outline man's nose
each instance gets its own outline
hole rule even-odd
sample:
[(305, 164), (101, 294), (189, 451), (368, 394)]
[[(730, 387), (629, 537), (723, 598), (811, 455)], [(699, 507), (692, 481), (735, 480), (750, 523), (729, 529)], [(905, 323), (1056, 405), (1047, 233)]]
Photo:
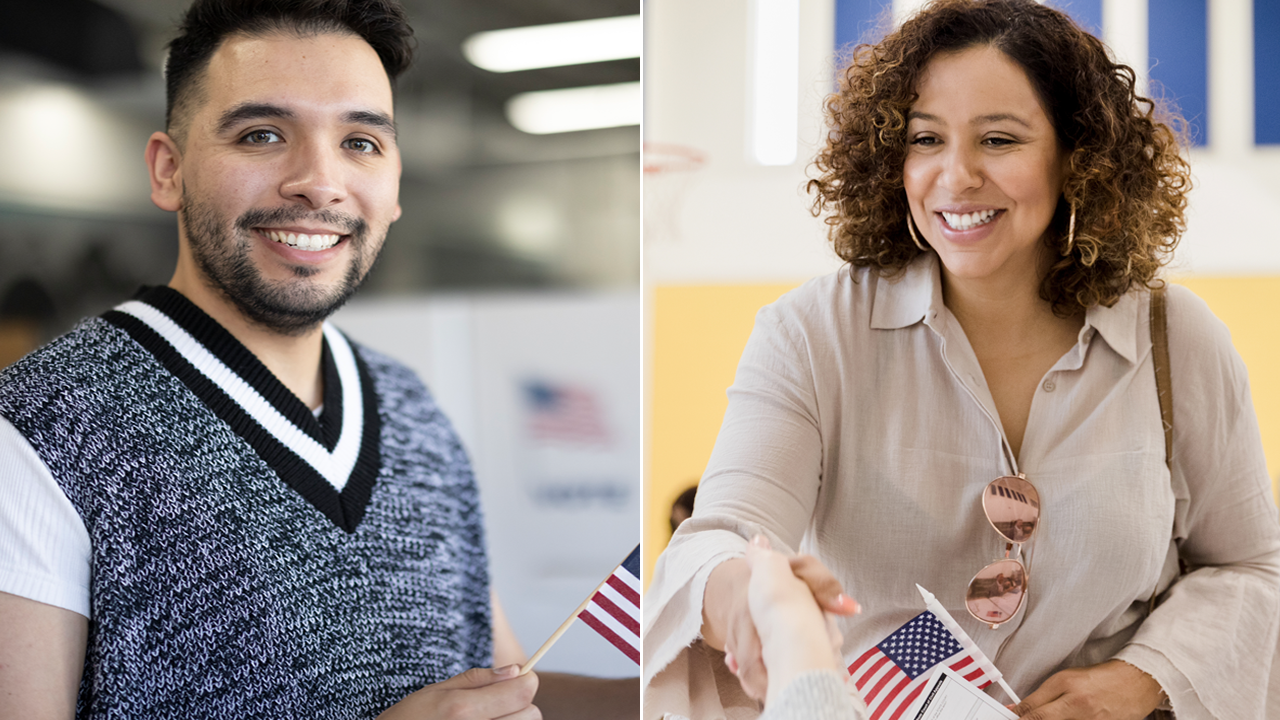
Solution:
[(289, 159), (289, 166), (280, 187), (281, 195), (290, 200), (303, 203), (316, 210), (332, 206), (346, 199), (347, 192), (343, 175), (343, 167), (340, 148), (327, 146), (319, 142), (304, 142), (294, 148)]

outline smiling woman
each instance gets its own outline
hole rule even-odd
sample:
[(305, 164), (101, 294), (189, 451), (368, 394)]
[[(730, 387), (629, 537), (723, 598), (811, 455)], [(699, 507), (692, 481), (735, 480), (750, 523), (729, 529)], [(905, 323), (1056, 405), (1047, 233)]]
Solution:
[(1042, 261), (1049, 257), (1039, 252), (1042, 230), (1048, 227), (1057, 206), (1066, 170), (1067, 153), (1059, 147), (1053, 127), (1024, 71), (1002, 52), (990, 46), (939, 55), (930, 62), (918, 81), (918, 97), (908, 115), (907, 140), (910, 146), (904, 165), (904, 181), (911, 213), (922, 237), (938, 253), (951, 284), (991, 278), (1008, 288), (1043, 275)]
[[(936, 0), (878, 43), (858, 47), (827, 105), (829, 127), (809, 186), (845, 269), (810, 282), (760, 311), (737, 372), (716, 446), (699, 486), (697, 506), (659, 559), (645, 603), (646, 715), (749, 717), (770, 692), (770, 642), (749, 599), (753, 570), (742, 558), (747, 539), (761, 532), (779, 550), (813, 554), (792, 564), (826, 611), (842, 615), (844, 661), (858, 657), (921, 612), (916, 582), (932, 591), (1023, 698), (1015, 710), (1025, 718), (1139, 720), (1167, 703), (1182, 718), (1261, 717), (1280, 612), (1280, 536), (1244, 369), (1224, 328), (1197, 297), (1156, 277), (1184, 227), (1188, 169), (1177, 142), (1177, 118), (1164, 118), (1135, 91), (1134, 73), (1061, 12), (1031, 0)], [(1024, 526), (1011, 535), (982, 509), (993, 477), (1036, 499), (1035, 535)], [(1158, 397), (1154, 357), (1165, 306), (1172, 396)], [(887, 681), (854, 682), (870, 705)], [(1185, 627), (1230, 629), (1187, 639)], [(1166, 437), (1162, 399), (1172, 406), (1173, 431)], [(1224, 675), (1225, 668), (1252, 668), (1248, 680)], [(890, 712), (910, 717), (909, 698)]]

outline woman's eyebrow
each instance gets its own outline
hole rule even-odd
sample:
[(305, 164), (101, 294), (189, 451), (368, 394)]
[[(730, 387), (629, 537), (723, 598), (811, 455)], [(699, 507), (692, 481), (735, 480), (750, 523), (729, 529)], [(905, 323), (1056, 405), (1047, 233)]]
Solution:
[(1030, 129), (1031, 125), (1027, 121), (1016, 115), (1008, 113), (995, 113), (976, 117), (970, 123), (974, 125), (988, 124), (1006, 121), (1011, 121)]
[[(1027, 121), (1016, 115), (1008, 113), (994, 113), (975, 117), (970, 122), (971, 125), (979, 125), (995, 123), (1003, 121), (1010, 121), (1029, 128), (1032, 126)], [(909, 112), (907, 116), (908, 120), (916, 119), (946, 125), (945, 121), (937, 116), (913, 110)]]

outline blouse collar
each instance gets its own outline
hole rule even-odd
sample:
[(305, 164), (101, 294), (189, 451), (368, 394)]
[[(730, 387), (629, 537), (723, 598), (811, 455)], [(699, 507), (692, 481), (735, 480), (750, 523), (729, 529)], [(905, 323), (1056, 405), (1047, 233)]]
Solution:
[[(902, 329), (922, 321), (931, 326), (944, 309), (939, 262), (936, 254), (929, 251), (912, 260), (902, 274), (893, 278), (876, 277), (877, 283), (871, 317), (871, 328), (876, 329)], [(1147, 332), (1147, 321), (1143, 313), (1147, 303), (1142, 302), (1142, 294), (1130, 292), (1121, 297), (1112, 307), (1094, 306), (1087, 311), (1080, 337), (1085, 343), (1096, 331), (1112, 350), (1132, 364), (1138, 361), (1138, 332)]]

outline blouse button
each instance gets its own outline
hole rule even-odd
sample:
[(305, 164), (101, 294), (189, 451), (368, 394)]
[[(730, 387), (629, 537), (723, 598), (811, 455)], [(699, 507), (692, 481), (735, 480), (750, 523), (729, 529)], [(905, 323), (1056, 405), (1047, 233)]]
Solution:
[(1056, 386), (1054, 382), (1050, 379), (1046, 379), (1043, 383), (1042, 388), (1047, 392), (1053, 392)]

